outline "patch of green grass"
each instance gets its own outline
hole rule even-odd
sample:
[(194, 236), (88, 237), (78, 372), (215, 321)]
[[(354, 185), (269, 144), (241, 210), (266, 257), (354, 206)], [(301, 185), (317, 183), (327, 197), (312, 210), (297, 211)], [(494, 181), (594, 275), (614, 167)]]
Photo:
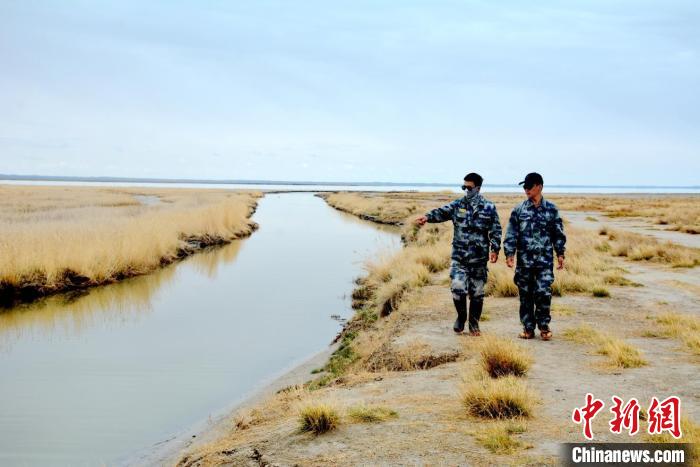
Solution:
[(339, 347), (334, 351), (326, 364), (321, 368), (314, 370), (315, 374), (324, 371), (327, 373), (319, 378), (310, 382), (308, 386), (310, 390), (318, 389), (327, 385), (342, 375), (349, 366), (359, 358), (353, 347), (352, 342), (356, 336), (356, 332), (346, 332), (343, 336)]

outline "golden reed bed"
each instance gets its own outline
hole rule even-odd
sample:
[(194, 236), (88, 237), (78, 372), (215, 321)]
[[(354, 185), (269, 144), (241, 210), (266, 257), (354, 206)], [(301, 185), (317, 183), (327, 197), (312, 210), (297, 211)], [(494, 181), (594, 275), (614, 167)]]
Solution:
[(188, 255), (201, 248), (250, 235), (257, 226), (250, 219), (260, 193), (222, 190), (147, 189), (40, 186), (10, 186), (0, 186), (0, 304), (6, 306), (58, 292), (113, 282), (128, 277), (143, 274)]

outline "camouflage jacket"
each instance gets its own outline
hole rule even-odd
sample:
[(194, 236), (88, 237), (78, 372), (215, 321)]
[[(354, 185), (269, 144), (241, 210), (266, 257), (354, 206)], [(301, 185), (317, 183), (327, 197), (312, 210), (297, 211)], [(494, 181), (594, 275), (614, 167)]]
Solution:
[(564, 255), (566, 239), (563, 226), (563, 222), (555, 205), (543, 198), (538, 208), (529, 199), (514, 208), (511, 214), (504, 243), (504, 250), (506, 257), (513, 256), (517, 252), (517, 267), (534, 268), (553, 268), (553, 250), (559, 255)]
[(451, 258), (465, 265), (483, 265), (487, 263), (489, 250), (497, 254), (500, 250), (502, 230), (495, 204), (478, 194), (478, 198), (471, 203), (462, 197), (445, 206), (432, 210), (426, 214), (429, 223), (437, 223), (452, 220), (454, 228), (454, 232)]

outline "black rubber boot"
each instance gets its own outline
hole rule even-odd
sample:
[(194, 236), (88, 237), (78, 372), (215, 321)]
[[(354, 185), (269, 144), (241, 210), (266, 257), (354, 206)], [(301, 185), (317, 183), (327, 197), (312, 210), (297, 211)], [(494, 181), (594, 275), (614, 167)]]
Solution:
[(471, 299), (469, 305), (469, 328), (470, 332), (475, 331), (479, 331), (479, 321), (482, 313), (483, 305), (483, 299)]
[(453, 302), (455, 306), (457, 313), (457, 318), (453, 326), (453, 330), (457, 333), (463, 332), (465, 324), (467, 320), (467, 298), (465, 294), (458, 299), (453, 298)]

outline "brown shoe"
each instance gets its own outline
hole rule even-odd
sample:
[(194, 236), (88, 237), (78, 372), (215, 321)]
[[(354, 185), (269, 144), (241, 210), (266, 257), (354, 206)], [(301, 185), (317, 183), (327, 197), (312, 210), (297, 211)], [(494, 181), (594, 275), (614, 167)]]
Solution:
[(550, 341), (553, 335), (551, 331), (552, 330), (541, 330), (540, 333), (541, 339), (544, 341)]
[(535, 335), (533, 330), (524, 329), (518, 336), (519, 338), (524, 339), (532, 339), (536, 336)]
[(480, 330), (479, 329), (469, 330), (469, 335), (473, 337), (477, 337), (481, 336)]

